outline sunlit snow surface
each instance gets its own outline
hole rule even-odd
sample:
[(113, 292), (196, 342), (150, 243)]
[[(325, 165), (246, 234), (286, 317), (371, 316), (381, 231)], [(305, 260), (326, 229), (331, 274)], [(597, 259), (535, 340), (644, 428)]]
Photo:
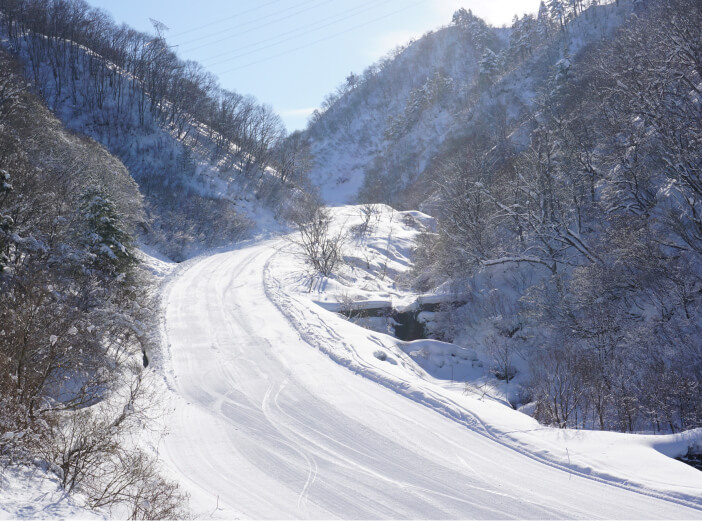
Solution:
[[(341, 285), (348, 291), (366, 291), (364, 298), (378, 298), (381, 293), (400, 300), (403, 291), (391, 282), (352, 277), (347, 266), (334, 281), (319, 280), (310, 287), (303, 263), (286, 240), (253, 242), (231, 251), (205, 256), (177, 270), (164, 295), (166, 353), (157, 370), (165, 370), (174, 412), (166, 419), (170, 433), (159, 449), (173, 473), (190, 493), (194, 515), (207, 518), (580, 518), (702, 518), (702, 473), (667, 456), (680, 454), (700, 439), (699, 431), (676, 436), (643, 436), (550, 429), (490, 398), (464, 392), (463, 384), (433, 378), (402, 350), (398, 341), (387, 335), (358, 327), (317, 303), (332, 302)], [(387, 248), (399, 274), (407, 242), (418, 232), (411, 227), (396, 226)], [(337, 210), (339, 225), (353, 226), (359, 209), (350, 207)], [(377, 237), (387, 232), (392, 212), (385, 212)]]
[(43, 472), (39, 467), (27, 466), (0, 468), (0, 519), (105, 519), (83, 507), (83, 498), (68, 495), (61, 489), (58, 479), (50, 473)]

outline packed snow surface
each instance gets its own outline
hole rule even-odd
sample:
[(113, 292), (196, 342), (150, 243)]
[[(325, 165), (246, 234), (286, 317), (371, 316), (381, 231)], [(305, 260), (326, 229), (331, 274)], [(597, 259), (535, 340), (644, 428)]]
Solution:
[(285, 240), (265, 240), (193, 261), (175, 275), (165, 295), (165, 335), (169, 347), (165, 361), (174, 412), (167, 420), (170, 433), (160, 451), (190, 495), (194, 516), (212, 518), (595, 518), (702, 518), (702, 473), (671, 458), (699, 440), (699, 431), (677, 436), (643, 436), (550, 429), (496, 401), (465, 393), (464, 385), (434, 378), (417, 365), (393, 337), (358, 327), (314, 302), (316, 296), (299, 291), (294, 283), (303, 268)]

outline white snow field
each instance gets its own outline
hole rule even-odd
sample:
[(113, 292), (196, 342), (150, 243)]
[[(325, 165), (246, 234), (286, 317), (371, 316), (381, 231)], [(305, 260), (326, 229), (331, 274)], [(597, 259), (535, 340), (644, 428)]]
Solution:
[(36, 466), (12, 466), (8, 467), (0, 467), (0, 520), (21, 519), (69, 519), (96, 520), (107, 519), (105, 515), (89, 510), (85, 507), (85, 499), (78, 494), (74, 495), (66, 493), (61, 487), (58, 479), (52, 474)]
[[(289, 290), (289, 281), (297, 269), (284, 240), (267, 240), (193, 261), (170, 282), (164, 299), (167, 379), (172, 390), (174, 411), (167, 420), (169, 431), (160, 454), (191, 496), (191, 506), (197, 518), (310, 518), (314, 519), (423, 518), (535, 518), (702, 519), (702, 473), (659, 453), (654, 447), (674, 455), (699, 438), (699, 432), (680, 436), (641, 436), (561, 430), (542, 427), (531, 418), (496, 402), (465, 395), (460, 385), (433, 379), (398, 348), (396, 339), (354, 325), (314, 304), (309, 297)], [(379, 349), (388, 353), (383, 362), (377, 355)]]

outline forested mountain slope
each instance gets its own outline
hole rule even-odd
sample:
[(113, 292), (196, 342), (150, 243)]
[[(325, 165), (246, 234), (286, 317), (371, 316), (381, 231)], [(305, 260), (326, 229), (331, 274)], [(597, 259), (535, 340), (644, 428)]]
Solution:
[[(415, 256), (415, 288), (421, 292), (453, 286), (458, 306), (432, 322), (433, 336), (479, 350), (496, 376), (511, 384), (513, 405), (525, 404), (544, 423), (565, 427), (642, 431), (678, 431), (702, 426), (702, 355), (700, 350), (702, 291), (702, 100), (702, 6), (693, 0), (621, 1), (584, 10), (584, 2), (549, 1), (537, 16), (516, 20), (505, 41), (463, 10), (456, 13), (454, 25), (416, 42), (364, 82), (341, 95), (310, 127), (309, 134), (318, 162), (315, 173), (332, 201), (338, 179), (329, 172), (349, 173), (361, 188), (360, 199), (420, 206), (438, 219), (438, 232), (426, 234)], [(465, 52), (473, 64), (472, 75), (458, 79), (434, 73), (419, 91), (397, 86), (404, 78), (392, 74), (417, 61), (418, 52), (437, 40), (452, 42), (467, 27), (472, 38)], [(363, 99), (382, 100), (383, 87), (396, 93), (413, 110), (363, 110)], [(439, 52), (418, 62), (418, 72), (439, 61)], [(345, 113), (353, 132), (345, 132), (339, 123)], [(360, 158), (355, 167), (342, 158), (339, 154)]]
[(312, 180), (322, 186), (325, 199), (332, 201), (386, 202), (405, 208), (421, 207), (436, 189), (434, 181), (441, 159), (462, 147), (473, 134), (489, 132), (505, 147), (524, 147), (528, 142), (529, 127), (537, 94), (557, 73), (557, 66), (588, 44), (609, 34), (624, 21), (633, 8), (630, 1), (584, 9), (584, 2), (575, 2), (576, 11), (560, 14), (543, 6), (538, 15), (526, 15), (506, 29), (494, 29), (465, 9), (457, 10), (451, 24), (394, 51), (359, 75), (352, 74), (337, 92), (328, 96), (321, 110), (314, 114), (307, 131), (313, 154)]
[(124, 162), (145, 196), (148, 219), (144, 220), (142, 232), (146, 239), (174, 258), (181, 259), (203, 247), (221, 244), (244, 236), (252, 225), (251, 218), (263, 206), (280, 211), (281, 191), (296, 191), (287, 178), (271, 169), (285, 161), (275, 147), (285, 132), (279, 117), (253, 98), (222, 89), (213, 75), (194, 62), (180, 60), (168, 45), (157, 23), (154, 35), (142, 33), (125, 26), (117, 26), (106, 12), (91, 7), (84, 1), (49, 1), (22, 0), (0, 2), (5, 46), (26, 64), (26, 73), (49, 107), (73, 130), (89, 135), (104, 145)]
[[(311, 179), (322, 186), (327, 199), (336, 200), (338, 190), (349, 203), (363, 185), (365, 175), (372, 177), (371, 169), (383, 169), (383, 164), (393, 164), (393, 176), (402, 176), (376, 196), (381, 199), (396, 198), (403, 186), (416, 177), (427, 165), (426, 149), (437, 149), (452, 125), (459, 94), (464, 93), (468, 85), (477, 80), (479, 53), (471, 33), (454, 26), (427, 35), (405, 48), (400, 48), (369, 68), (360, 76), (352, 74), (338, 92), (327, 97), (322, 111), (313, 115), (308, 131), (312, 147), (314, 163)], [(503, 42), (479, 21), (475, 20), (477, 26), (485, 30), (485, 36), (496, 50)]]
[(139, 262), (142, 255), (135, 245), (138, 238), (178, 260), (211, 246), (228, 243), (247, 235), (255, 220), (285, 214), (304, 193), (286, 150), (277, 146), (285, 131), (277, 115), (254, 99), (221, 89), (212, 76), (195, 63), (180, 61), (167, 45), (157, 24), (155, 35), (147, 35), (113, 23), (108, 15), (80, 0), (9, 0), (0, 2), (1, 43), (0, 60), (0, 404), (0, 465), (39, 467), (65, 492), (78, 492), (88, 506), (120, 518), (185, 518), (186, 499), (176, 484), (162, 478), (159, 461), (151, 451), (150, 436), (159, 437), (153, 421), (162, 411), (153, 372), (144, 371), (158, 342), (158, 298), (154, 295), (155, 283)]

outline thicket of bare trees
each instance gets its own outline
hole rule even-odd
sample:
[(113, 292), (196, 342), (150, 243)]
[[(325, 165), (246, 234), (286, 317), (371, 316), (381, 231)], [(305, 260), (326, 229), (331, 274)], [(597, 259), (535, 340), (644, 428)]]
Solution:
[(43, 461), (68, 491), (81, 490), (93, 506), (127, 508), (132, 519), (182, 517), (184, 499), (176, 486), (159, 476), (158, 462), (130, 442), (130, 434), (148, 425), (152, 400), (148, 375), (142, 366), (142, 353), (153, 347), (149, 332), (155, 303), (149, 292), (150, 283), (135, 258), (131, 239), (135, 224), (143, 218), (143, 200), (125, 167), (96, 142), (68, 133), (37, 99), (23, 90), (27, 83), (14, 64), (4, 53), (0, 55), (0, 85), (4, 86), (0, 115), (0, 359), (0, 463)]
[[(699, 319), (702, 303), (702, 103), (702, 6), (693, 0), (666, 0), (659, 2), (635, 2), (634, 14), (613, 39), (585, 48), (576, 56), (560, 53), (530, 115), (528, 146), (504, 146), (496, 125), (478, 125), (452, 156), (443, 158), (439, 184), (440, 232), (435, 238), (427, 238), (419, 259), (436, 273), (460, 279), (497, 269), (526, 274), (521, 294), (515, 295), (520, 335), (502, 340), (528, 344), (533, 378), (528, 392), (537, 403), (536, 416), (543, 422), (564, 427), (613, 429), (627, 431), (646, 429), (674, 431), (702, 426), (702, 324)], [(521, 28), (566, 35), (569, 27), (552, 6), (561, 2), (550, 2), (543, 12), (552, 18), (541, 30), (537, 19)], [(579, 2), (563, 15), (580, 14)], [(530, 55), (526, 47), (513, 53), (517, 57)]]
[[(156, 24), (155, 34), (146, 34), (115, 24), (106, 12), (89, 6), (84, 0), (2, 0), (0, 4), (3, 32), (8, 36), (7, 47), (25, 61), (27, 74), (50, 108), (74, 130), (89, 135), (104, 145), (126, 164), (148, 202), (147, 211), (153, 222), (148, 229), (152, 239), (176, 258), (183, 258), (191, 244), (208, 246), (241, 237), (250, 226), (229, 200), (219, 200), (215, 190), (194, 187), (212, 182), (239, 183), (243, 190), (275, 206), (282, 197), (280, 193), (299, 180), (299, 175), (290, 175), (290, 163), (299, 163), (295, 156), (300, 147), (282, 146), (285, 131), (280, 119), (268, 106), (258, 103), (255, 98), (223, 89), (212, 75), (196, 62), (180, 60), (167, 41), (163, 26)], [(223, 172), (221, 180), (194, 179), (197, 173), (196, 157), (211, 162), (213, 172)], [(267, 166), (280, 167), (284, 172), (282, 178), (265, 172)]]
[(267, 165), (267, 152), (280, 136), (282, 123), (269, 107), (259, 104), (255, 99), (221, 89), (213, 75), (196, 62), (180, 60), (167, 42), (160, 26), (156, 28), (156, 35), (141, 33), (126, 26), (117, 26), (105, 11), (91, 7), (84, 0), (5, 0), (0, 3), (0, 10), (4, 13), (3, 24), (11, 50), (26, 52), (33, 81), (53, 109), (59, 106), (69, 97), (74, 106), (88, 108), (85, 114), (102, 119), (110, 124), (114, 133), (124, 132), (133, 124), (142, 126), (157, 123), (167, 123), (180, 140), (191, 135), (197, 142), (202, 124), (206, 125), (211, 138), (215, 141), (217, 154), (233, 154), (238, 162), (250, 161), (259, 165)]

